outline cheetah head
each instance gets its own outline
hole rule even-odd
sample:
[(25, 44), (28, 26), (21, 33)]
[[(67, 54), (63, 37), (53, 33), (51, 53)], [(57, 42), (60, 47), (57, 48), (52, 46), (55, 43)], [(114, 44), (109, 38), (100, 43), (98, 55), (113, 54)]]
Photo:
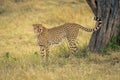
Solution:
[(34, 32), (37, 34), (41, 34), (43, 32), (44, 28), (42, 25), (43, 24), (33, 24)]

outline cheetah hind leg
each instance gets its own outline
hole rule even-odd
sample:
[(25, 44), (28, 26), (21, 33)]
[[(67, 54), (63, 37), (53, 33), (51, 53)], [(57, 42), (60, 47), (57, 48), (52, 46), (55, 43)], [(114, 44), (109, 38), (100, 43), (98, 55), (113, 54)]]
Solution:
[(71, 52), (71, 54), (72, 56), (78, 52), (78, 50), (77, 46), (75, 42), (75, 40), (68, 40), (69, 45)]

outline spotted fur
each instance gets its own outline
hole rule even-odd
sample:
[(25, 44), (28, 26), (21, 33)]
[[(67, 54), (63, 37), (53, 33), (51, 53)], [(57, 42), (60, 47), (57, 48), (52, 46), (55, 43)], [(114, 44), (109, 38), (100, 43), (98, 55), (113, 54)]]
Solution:
[(33, 24), (34, 30), (35, 34), (36, 32), (38, 43), (40, 47), (41, 56), (44, 56), (44, 54), (45, 56), (44, 51), (46, 51), (46, 56), (48, 57), (49, 55), (49, 46), (51, 45), (58, 44), (64, 40), (65, 39), (67, 39), (68, 42), (70, 47), (71, 53), (73, 54), (77, 52), (77, 47), (75, 41), (78, 35), (80, 29), (88, 32), (92, 32), (97, 31), (101, 26), (101, 22), (102, 24), (101, 20), (96, 18), (95, 20), (98, 21), (98, 26), (92, 29), (86, 28), (78, 24), (74, 23), (66, 23), (62, 25), (52, 28), (49, 29), (45, 27), (41, 24)]

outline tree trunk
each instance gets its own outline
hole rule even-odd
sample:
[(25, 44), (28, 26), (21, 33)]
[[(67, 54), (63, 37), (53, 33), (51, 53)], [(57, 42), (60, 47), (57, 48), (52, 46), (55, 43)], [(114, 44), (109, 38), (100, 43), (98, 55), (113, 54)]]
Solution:
[(91, 52), (98, 52), (104, 47), (108, 44), (112, 37), (118, 37), (118, 40), (117, 41), (120, 46), (120, 38), (119, 40), (120, 36), (120, 0), (86, 0), (88, 4), (93, 12), (95, 16), (100, 17), (102, 20), (102, 26), (98, 31), (94, 32), (93, 33), (89, 43), (89, 48)]

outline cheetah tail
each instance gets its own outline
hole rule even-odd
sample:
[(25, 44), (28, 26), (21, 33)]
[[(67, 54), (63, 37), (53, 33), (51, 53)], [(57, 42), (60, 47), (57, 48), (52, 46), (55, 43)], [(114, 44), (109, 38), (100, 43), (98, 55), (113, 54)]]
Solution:
[(83, 30), (88, 32), (92, 32), (96, 31), (100, 29), (102, 25), (102, 20), (100, 18), (96, 17), (93, 19), (97, 21), (97, 24), (96, 25), (98, 26), (92, 29), (86, 28), (82, 26), (79, 26), (79, 28)]

